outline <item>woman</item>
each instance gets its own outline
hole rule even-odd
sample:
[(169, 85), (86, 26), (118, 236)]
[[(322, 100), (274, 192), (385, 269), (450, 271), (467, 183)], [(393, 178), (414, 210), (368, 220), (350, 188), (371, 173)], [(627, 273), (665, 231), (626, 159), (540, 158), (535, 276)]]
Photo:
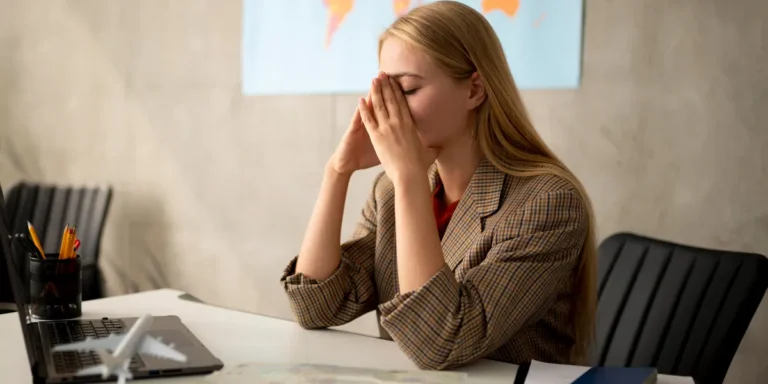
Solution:
[[(425, 369), (449, 369), (484, 357), (518, 364), (532, 359), (557, 363), (582, 363), (592, 337), (596, 298), (594, 229), (588, 198), (575, 176), (556, 158), (534, 130), (516, 88), (498, 38), (484, 17), (468, 6), (454, 2), (437, 2), (421, 6), (395, 21), (379, 40), (380, 74), (373, 80), (367, 100), (361, 100), (350, 125), (328, 165), (320, 193), (299, 254), (287, 267), (281, 280), (300, 325), (311, 329), (342, 325), (375, 308), (381, 312), (381, 326), (418, 367)], [(383, 165), (352, 239), (340, 245), (341, 223), (348, 184), (353, 171)]]

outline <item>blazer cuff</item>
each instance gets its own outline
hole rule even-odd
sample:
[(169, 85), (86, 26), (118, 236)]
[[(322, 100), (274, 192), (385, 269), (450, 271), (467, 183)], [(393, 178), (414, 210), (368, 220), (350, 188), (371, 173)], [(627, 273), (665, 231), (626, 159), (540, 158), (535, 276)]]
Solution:
[(280, 280), (286, 289), (290, 290), (302, 287), (319, 285), (330, 286), (338, 285), (343, 276), (349, 269), (347, 264), (343, 257), (336, 269), (327, 279), (320, 281), (316, 279), (308, 277), (304, 274), (295, 272), (298, 256), (295, 256), (289, 263), (284, 270)]
[(327, 279), (320, 281), (295, 272), (298, 256), (294, 257), (286, 267), (280, 280), (291, 302), (300, 307), (314, 307), (319, 302), (326, 302), (329, 298), (349, 300), (356, 303), (360, 301), (360, 295), (373, 289), (372, 283), (362, 269), (342, 255), (341, 260), (337, 268)]
[(381, 313), (381, 324), (395, 338), (401, 336), (398, 331), (408, 328), (407, 322), (415, 321), (419, 319), (430, 321), (438, 321), (442, 316), (443, 320), (448, 313), (438, 313), (437, 308), (454, 308), (451, 302), (458, 301), (460, 286), (449, 266), (445, 265), (419, 289), (403, 294), (396, 294), (393, 299), (378, 306)]

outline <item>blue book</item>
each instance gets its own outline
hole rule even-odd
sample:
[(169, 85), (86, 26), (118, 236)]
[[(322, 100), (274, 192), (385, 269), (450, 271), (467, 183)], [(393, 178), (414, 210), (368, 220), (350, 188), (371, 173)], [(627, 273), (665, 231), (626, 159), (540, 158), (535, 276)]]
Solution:
[(650, 367), (593, 367), (575, 380), (572, 384), (657, 384), (657, 369)]

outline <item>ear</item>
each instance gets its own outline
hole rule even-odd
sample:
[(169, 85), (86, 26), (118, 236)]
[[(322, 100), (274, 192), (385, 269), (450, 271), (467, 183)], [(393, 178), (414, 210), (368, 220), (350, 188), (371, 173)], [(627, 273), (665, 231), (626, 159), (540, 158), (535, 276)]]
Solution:
[(478, 72), (475, 72), (470, 76), (469, 81), (470, 89), (468, 101), (468, 109), (473, 109), (477, 107), (485, 100), (486, 96), (484, 84)]

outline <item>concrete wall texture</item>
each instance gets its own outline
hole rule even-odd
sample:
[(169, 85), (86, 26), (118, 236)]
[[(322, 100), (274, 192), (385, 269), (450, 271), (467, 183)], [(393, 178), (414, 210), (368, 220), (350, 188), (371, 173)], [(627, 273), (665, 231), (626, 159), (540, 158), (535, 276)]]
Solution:
[[(7, 187), (21, 179), (83, 185), (111, 183), (117, 190), (101, 248), (109, 295), (168, 286), (181, 289), (212, 303), (287, 318), (291, 313), (278, 283), (279, 273), (298, 248), (319, 187), (322, 168), (350, 119), (358, 95), (243, 97), (240, 91), (241, 0), (72, 0), (66, 1), (0, 0), (0, 181)], [(583, 82), (578, 90), (522, 92), (540, 134), (580, 176), (594, 199), (600, 238), (626, 230), (694, 245), (768, 254), (768, 136), (768, 2), (760, 0), (586, 0)], [(768, 376), (768, 305), (764, 303), (753, 320), (726, 381), (733, 383), (756, 383)], [(355, 176), (349, 196), (343, 233), (350, 235), (376, 169)], [(375, 320), (369, 315), (349, 327), (364, 332), (376, 332)]]

